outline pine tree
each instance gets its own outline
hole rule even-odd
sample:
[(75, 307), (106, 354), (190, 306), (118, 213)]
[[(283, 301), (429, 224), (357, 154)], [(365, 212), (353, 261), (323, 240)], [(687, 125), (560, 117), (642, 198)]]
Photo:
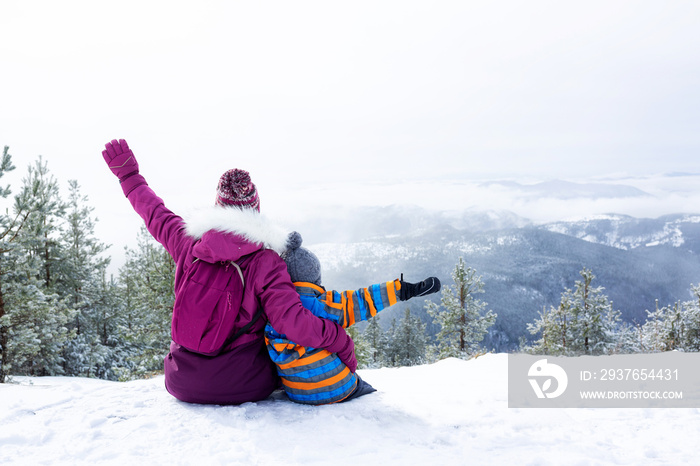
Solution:
[(392, 366), (411, 366), (424, 363), (426, 359), (426, 345), (427, 341), (426, 330), (426, 324), (422, 323), (420, 319), (412, 315), (409, 308), (406, 308), (404, 318), (394, 326), (393, 331), (390, 336), (390, 343), (392, 362)]
[(533, 335), (540, 334), (540, 338), (531, 345), (521, 348), (525, 351), (537, 354), (554, 355), (565, 353), (566, 343), (568, 338), (566, 325), (568, 317), (567, 313), (561, 311), (565, 310), (563, 302), (558, 308), (550, 307), (549, 312), (545, 306), (534, 323), (527, 323), (527, 330)]
[(583, 279), (576, 282), (574, 290), (567, 289), (562, 293), (560, 305), (556, 308), (552, 307), (549, 312), (543, 311), (533, 325), (528, 323), (528, 329), (532, 335), (540, 334), (540, 338), (524, 350), (537, 354), (566, 355), (595, 354), (610, 354), (617, 351), (622, 351), (621, 339), (620, 312), (614, 310), (612, 304), (604, 294), (602, 287), (592, 287), (592, 281), (595, 277), (591, 271), (584, 268), (580, 273)]
[(38, 274), (37, 278), (43, 282), (43, 287), (48, 289), (52, 287), (55, 281), (55, 269), (63, 263), (59, 242), (62, 232), (59, 225), (66, 209), (66, 205), (60, 197), (58, 181), (49, 173), (47, 164), (41, 156), (34, 165), (30, 165), (27, 176), (24, 180), (25, 188), (30, 191), (35, 209), (28, 218), (22, 233), (22, 245), (28, 261), (33, 262)]
[[(2, 347), (2, 366), (0, 370), (0, 382), (11, 372), (37, 375), (53, 375), (62, 373), (62, 346), (70, 335), (65, 325), (72, 315), (72, 311), (52, 288), (52, 261), (57, 255), (55, 251), (57, 229), (56, 218), (62, 207), (55, 179), (49, 175), (47, 166), (41, 159), (30, 167), (20, 192), (15, 198), (13, 216), (7, 214), (0, 218), (3, 229), (0, 233), (0, 278), (0, 343)], [(6, 148), (3, 159), (3, 171), (8, 171), (11, 164)]]
[[(15, 204), (14, 216), (7, 213), (0, 215), (0, 358), (0, 383), (4, 382), (6, 377), (9, 373), (9, 354), (7, 347), (9, 340), (9, 320), (5, 299), (7, 279), (6, 275), (9, 269), (7, 265), (7, 257), (14, 250), (16, 237), (29, 213), (28, 206), (22, 206)], [(12, 163), (9, 147), (5, 145), (0, 163), (0, 180), (7, 173), (17, 168)], [(5, 199), (11, 195), (10, 184), (4, 188), (0, 187), (0, 199)]]
[(592, 287), (591, 283), (595, 277), (591, 271), (584, 268), (580, 273), (583, 279), (576, 282), (574, 292), (566, 291), (570, 295), (573, 339), (570, 349), (580, 354), (609, 354), (616, 344), (616, 324), (620, 319), (619, 312), (613, 311), (612, 305), (604, 293), (602, 287)]
[(367, 350), (367, 359), (363, 368), (378, 368), (383, 367), (386, 363), (387, 337), (385, 333), (380, 326), (380, 318), (378, 314), (368, 320), (368, 324), (365, 329), (360, 338)]
[(454, 357), (467, 358), (479, 351), (479, 344), (495, 321), (497, 315), (490, 310), (484, 313), (487, 303), (475, 298), (475, 294), (484, 292), (484, 286), (480, 276), (476, 276), (476, 270), (466, 267), (461, 257), (452, 275), (455, 286), (444, 286), (442, 290), (441, 307), (431, 302), (427, 304), (427, 312), (440, 327), (437, 337), (441, 358), (448, 357)]
[(80, 188), (76, 180), (69, 180), (69, 198), (62, 244), (64, 258), (60, 270), (59, 285), (61, 292), (68, 300), (77, 313), (70, 323), (70, 329), (75, 332), (75, 336), (65, 348), (65, 366), (67, 374), (91, 377), (116, 378), (111, 371), (112, 355), (114, 351), (114, 336), (117, 331), (115, 309), (111, 306), (117, 287), (106, 279), (106, 270), (110, 259), (102, 256), (108, 247), (95, 238), (94, 231), (96, 219), (92, 216), (93, 208), (87, 205), (88, 199), (80, 193)]
[(168, 352), (170, 340), (170, 327), (174, 297), (174, 286), (175, 264), (165, 249), (153, 239), (143, 226), (138, 235), (138, 246), (136, 250), (127, 249), (126, 254), (127, 259), (125, 265), (120, 269), (119, 278), (121, 294), (118, 305), (120, 318), (119, 337), (124, 343), (123, 350), (119, 364), (115, 371), (122, 380), (142, 376), (162, 370), (163, 358)]
[(394, 342), (393, 337), (397, 332), (398, 323), (395, 317), (393, 317), (390, 326), (386, 333), (386, 343), (384, 352), (385, 364), (392, 367), (396, 366), (396, 361), (398, 357), (399, 350), (398, 345)]
[(367, 368), (369, 362), (370, 356), (370, 352), (368, 347), (366, 343), (362, 338), (362, 334), (354, 327), (350, 327), (345, 329), (345, 330), (352, 339), (354, 343), (354, 348), (355, 356), (357, 360), (359, 368)]
[(685, 330), (682, 342), (682, 346), (685, 351), (691, 351), (696, 352), (700, 351), (700, 284), (696, 285), (691, 285), (691, 293), (694, 297), (693, 301), (683, 302), (683, 319), (685, 327)]
[(658, 300), (654, 311), (647, 311), (647, 321), (639, 329), (640, 350), (644, 352), (659, 352), (676, 350), (685, 351), (700, 351), (700, 286), (691, 286), (691, 292), (695, 299), (685, 302), (677, 302), (670, 306), (659, 307)]

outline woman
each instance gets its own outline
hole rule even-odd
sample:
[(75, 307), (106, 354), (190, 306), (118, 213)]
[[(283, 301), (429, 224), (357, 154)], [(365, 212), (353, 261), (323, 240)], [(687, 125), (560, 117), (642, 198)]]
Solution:
[(177, 265), (175, 280), (175, 300), (170, 351), (164, 363), (166, 389), (179, 400), (196, 403), (217, 404), (236, 404), (264, 399), (281, 386), (274, 365), (267, 353), (263, 332), (267, 321), (298, 344), (335, 351), (353, 373), (357, 366), (352, 339), (335, 323), (316, 317), (302, 305), (288, 274), (286, 264), (278, 255), (286, 249), (287, 233), (276, 228), (260, 216), (258, 193), (247, 172), (240, 170), (228, 170), (219, 181), (216, 204), (211, 211), (198, 213), (198, 218), (186, 222), (166, 208), (163, 201), (149, 188), (126, 141), (114, 140), (107, 144), (103, 156), (109, 167), (119, 179), (124, 193), (155, 239), (164, 246)]

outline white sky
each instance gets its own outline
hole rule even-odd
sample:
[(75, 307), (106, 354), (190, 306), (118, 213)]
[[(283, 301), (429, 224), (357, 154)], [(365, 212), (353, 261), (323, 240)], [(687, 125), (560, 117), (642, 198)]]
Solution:
[(2, 0), (0, 7), (0, 146), (8, 145), (19, 170), (3, 180), (17, 186), (27, 167), (41, 153), (58, 180), (78, 179), (101, 220), (102, 235), (117, 248), (125, 233), (116, 223), (139, 224), (100, 155), (105, 141), (124, 137), (133, 148), (149, 184), (173, 207), (211, 203), (219, 174), (231, 167), (248, 169), (260, 190), (263, 211), (276, 216), (323, 202), (388, 204), (416, 200), (426, 205), (478, 205), (483, 202), (454, 187), (468, 180), (503, 178), (534, 180), (653, 174), (671, 171), (700, 172), (700, 2), (654, 1), (328, 1), (60, 1)]

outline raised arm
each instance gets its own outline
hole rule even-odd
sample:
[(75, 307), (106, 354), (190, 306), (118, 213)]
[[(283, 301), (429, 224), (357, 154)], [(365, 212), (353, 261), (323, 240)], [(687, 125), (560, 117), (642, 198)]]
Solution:
[(148, 186), (146, 180), (139, 172), (139, 167), (132, 151), (125, 140), (121, 139), (119, 141), (113, 140), (105, 145), (105, 149), (102, 154), (111, 171), (118, 177), (124, 193), (131, 203), (134, 209), (143, 219), (148, 230), (157, 241), (163, 245), (176, 262), (185, 245), (189, 242), (184, 232), (182, 219), (165, 207), (163, 200), (156, 195)]

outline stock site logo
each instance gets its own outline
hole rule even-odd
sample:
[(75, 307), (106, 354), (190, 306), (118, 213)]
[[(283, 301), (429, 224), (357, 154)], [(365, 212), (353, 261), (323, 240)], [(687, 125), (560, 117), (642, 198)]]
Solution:
[[(555, 398), (563, 394), (568, 384), (568, 378), (566, 372), (558, 365), (552, 363), (548, 363), (546, 359), (542, 359), (535, 362), (528, 371), (529, 381), (538, 398)], [(552, 380), (556, 381), (555, 387), (552, 387)]]

